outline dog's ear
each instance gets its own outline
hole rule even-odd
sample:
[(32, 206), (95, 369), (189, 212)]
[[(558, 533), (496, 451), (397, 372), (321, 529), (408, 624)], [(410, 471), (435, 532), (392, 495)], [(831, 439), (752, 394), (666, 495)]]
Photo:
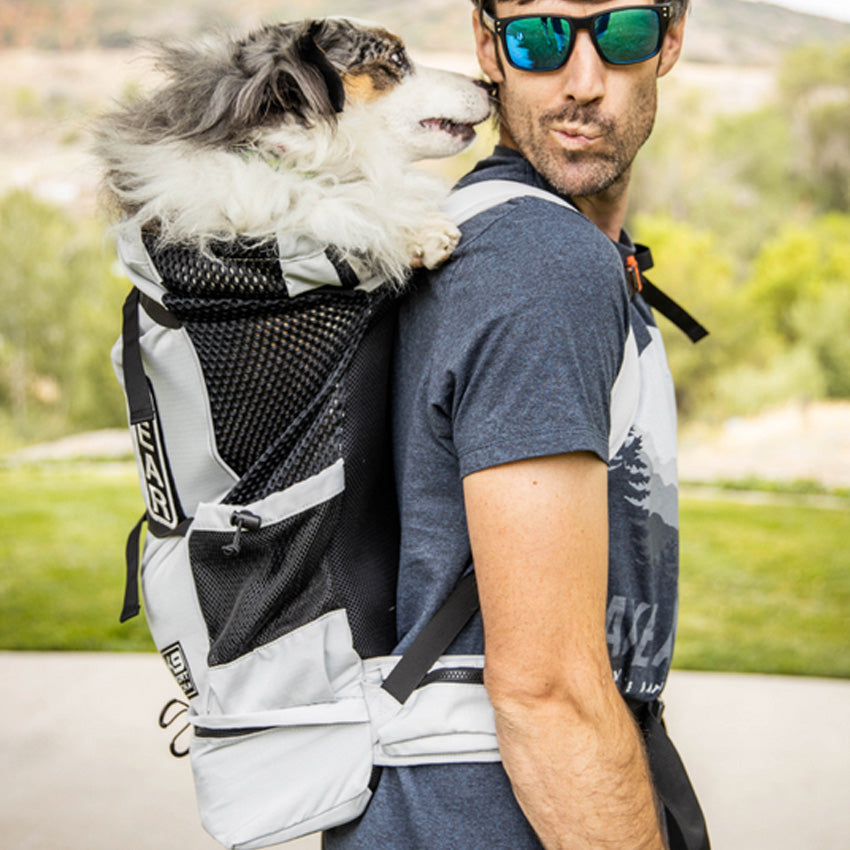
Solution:
[(316, 42), (315, 37), (323, 28), (322, 22), (313, 21), (307, 33), (299, 40), (298, 47), (299, 53), (307, 66), (314, 67), (322, 76), (327, 87), (328, 99), (331, 107), (336, 114), (343, 110), (345, 102), (345, 90), (341, 75), (333, 66), (324, 52)]
[(322, 22), (313, 21), (298, 25), (294, 31), (290, 24), (264, 31), (266, 38), (255, 37), (242, 44), (240, 63), (251, 77), (239, 93), (236, 103), (237, 116), (248, 126), (277, 117), (294, 116), (303, 124), (311, 124), (318, 120), (334, 121), (344, 105), (345, 95), (342, 78), (317, 43), (316, 36), (322, 28)]

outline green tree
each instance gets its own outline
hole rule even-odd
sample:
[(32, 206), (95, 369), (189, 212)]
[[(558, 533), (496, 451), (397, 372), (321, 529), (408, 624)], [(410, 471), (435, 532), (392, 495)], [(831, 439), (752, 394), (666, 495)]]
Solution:
[(850, 212), (850, 43), (837, 46), (814, 45), (798, 49), (788, 55), (780, 76), (781, 104), (795, 142), (794, 172), (816, 210)]
[(850, 215), (832, 213), (812, 221), (808, 226), (789, 224), (764, 246), (754, 264), (752, 276), (744, 290), (752, 313), (758, 316), (775, 337), (776, 345), (784, 351), (797, 351), (798, 360), (804, 356), (817, 365), (820, 377), (812, 382), (811, 395), (824, 394), (831, 397), (850, 397), (850, 345), (847, 340), (847, 328), (850, 324)]
[(789, 52), (779, 75), (775, 99), (750, 112), (719, 114), (704, 109), (695, 92), (676, 92), (660, 115), (657, 130), (636, 164), (633, 198), (636, 213), (629, 227), (654, 248), (659, 268), (651, 276), (711, 328), (712, 336), (693, 348), (675, 333), (666, 333), (683, 416), (715, 419), (754, 411), (792, 398), (850, 397), (850, 344), (845, 342), (850, 313), (850, 100), (850, 43), (839, 47), (817, 45)]
[[(702, 114), (699, 95), (687, 93), (675, 99), (675, 108), (664, 110), (652, 137), (636, 161), (631, 199), (634, 212), (667, 215), (713, 233), (731, 256), (735, 257), (738, 271), (754, 256), (761, 241), (769, 237), (785, 219), (798, 214), (799, 192), (789, 175), (794, 154), (790, 130), (783, 114), (772, 104), (753, 112), (730, 114)], [(697, 116), (694, 120), (682, 121), (682, 115)]]
[(120, 424), (123, 420), (123, 403), (109, 364), (108, 352), (119, 328), (122, 291), (126, 286), (112, 270), (113, 262), (100, 225), (95, 219), (75, 218), (18, 190), (0, 199), (0, 254), (5, 259), (0, 272), (0, 298), (5, 307), (0, 313), (0, 408), (19, 441), (56, 435), (71, 430)]
[(731, 260), (712, 233), (662, 215), (640, 215), (634, 222), (635, 237), (651, 246), (655, 267), (647, 276), (709, 329), (710, 335), (695, 345), (663, 317), (658, 319), (663, 334), (672, 373), (675, 379), (679, 411), (683, 419), (710, 416), (716, 401), (717, 376), (746, 356), (756, 332), (756, 318), (742, 309), (742, 295), (734, 284)]
[(745, 276), (746, 264), (756, 256), (762, 243), (771, 238), (789, 220), (801, 222), (829, 211), (850, 212), (850, 44), (838, 45), (815, 45), (789, 52), (779, 72), (776, 97), (752, 111), (722, 113), (705, 108), (703, 92), (673, 89), (666, 92), (656, 129), (636, 163), (632, 197), (636, 212), (665, 213), (713, 232), (738, 260), (737, 272)]

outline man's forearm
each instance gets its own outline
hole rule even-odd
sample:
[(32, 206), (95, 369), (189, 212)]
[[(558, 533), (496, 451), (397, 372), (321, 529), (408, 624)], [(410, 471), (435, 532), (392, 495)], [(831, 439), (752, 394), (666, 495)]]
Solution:
[(622, 700), (615, 694), (602, 711), (591, 717), (582, 714), (556, 698), (496, 701), (497, 727), (504, 765), (510, 777), (518, 802), (547, 850), (612, 847), (621, 850), (663, 850), (665, 844), (640, 732)]
[(610, 847), (619, 850), (661, 850), (663, 844), (641, 736), (613, 681), (605, 632), (608, 573), (608, 465), (592, 454), (566, 454), (522, 461), (485, 470), (464, 479), (467, 516), (485, 632), (485, 684), (496, 712), (500, 751), (518, 801), (548, 850)]

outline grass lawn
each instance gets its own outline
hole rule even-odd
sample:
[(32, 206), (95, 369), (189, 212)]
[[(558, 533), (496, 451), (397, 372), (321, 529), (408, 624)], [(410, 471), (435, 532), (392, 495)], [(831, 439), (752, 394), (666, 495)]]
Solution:
[(0, 469), (0, 611), (0, 649), (146, 650), (154, 648), (142, 616), (123, 625), (119, 623), (124, 584), (124, 544), (127, 535), (144, 510), (134, 465), (83, 464)]
[(754, 505), (719, 499), (684, 498), (681, 507), (681, 589), (679, 635), (673, 665), (687, 669), (739, 671), (850, 677), (850, 503), (833, 509), (791, 503)]
[[(787, 503), (764, 505), (741, 504), (730, 495), (729, 499), (684, 498), (682, 502), (682, 570), (680, 628), (674, 665), (689, 669), (850, 677), (850, 501), (834, 509)], [(124, 540), (143, 509), (133, 467), (91, 464), (0, 470), (0, 649), (148, 650), (153, 648), (142, 617), (120, 626), (118, 619), (123, 595)]]

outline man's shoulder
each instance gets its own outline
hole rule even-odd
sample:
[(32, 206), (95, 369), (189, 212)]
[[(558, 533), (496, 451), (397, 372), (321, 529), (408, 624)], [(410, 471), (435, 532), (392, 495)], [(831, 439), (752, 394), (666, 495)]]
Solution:
[[(486, 206), (460, 225), (465, 242), (463, 249), (470, 248), (478, 240), (485, 236), (506, 250), (524, 240), (536, 242), (539, 248), (567, 249), (571, 246), (596, 246), (603, 250), (609, 250), (613, 247), (608, 239), (598, 228), (576, 209), (557, 202), (557, 196), (546, 197), (543, 193), (523, 191), (528, 188), (525, 184), (516, 183), (516, 194), (507, 196), (496, 194), (488, 204), (487, 195), (483, 196)], [(511, 181), (497, 181), (503, 185)]]
[(578, 245), (583, 251), (592, 246), (608, 254), (613, 245), (601, 231), (563, 197), (518, 153), (498, 146), (494, 154), (481, 162), (456, 185), (450, 208), (465, 215), (461, 227), (463, 238), (459, 255), (476, 248), (475, 243), (485, 236), (488, 243), (503, 247), (507, 251), (525, 241), (534, 242), (541, 248), (558, 249)]
[(505, 315), (517, 322), (526, 314), (533, 323), (569, 311), (570, 315), (596, 314), (602, 319), (625, 315), (626, 290), (622, 259), (615, 244), (580, 212), (542, 193), (551, 189), (520, 154), (498, 148), (495, 155), (481, 163), (456, 186), (457, 192), (495, 182), (517, 191), (496, 192), (491, 199), (486, 190), (473, 204), (473, 214), (461, 223), (462, 239), (450, 260), (438, 270), (430, 272), (416, 299), (417, 308), (408, 318), (435, 327), (450, 327), (453, 335), (458, 325), (476, 325)]
[(519, 284), (528, 296), (541, 290), (556, 298), (560, 282), (569, 290), (604, 287), (615, 293), (624, 285), (622, 258), (614, 243), (580, 212), (538, 195), (523, 194), (508, 198), (499, 198), (461, 224), (462, 239), (451, 260), (434, 278), (458, 290), (477, 286), (483, 278), (491, 282), (485, 289), (492, 295), (504, 288), (515, 291)]

